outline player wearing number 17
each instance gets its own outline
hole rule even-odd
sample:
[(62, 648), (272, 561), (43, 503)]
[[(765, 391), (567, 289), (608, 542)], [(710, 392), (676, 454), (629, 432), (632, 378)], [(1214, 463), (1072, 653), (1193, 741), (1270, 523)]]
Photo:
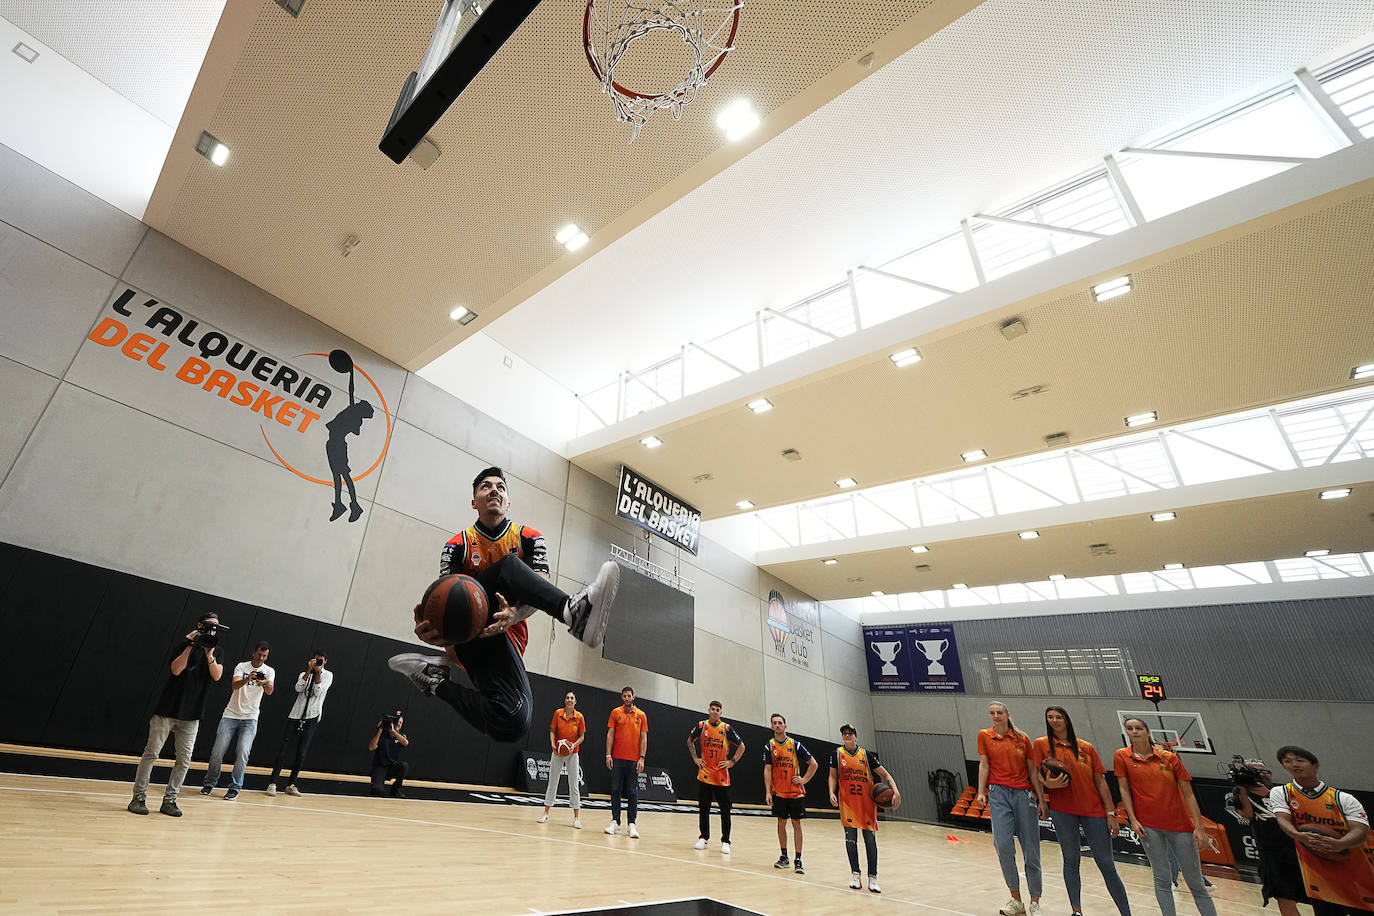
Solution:
[(858, 852), (858, 834), (862, 830), (868, 864), (868, 889), (875, 894), (882, 893), (878, 883), (878, 854), (876, 837), (878, 802), (875, 796), (875, 786), (884, 801), (883, 807), (894, 809), (900, 806), (901, 796), (894, 779), (881, 763), (877, 753), (858, 746), (856, 729), (846, 723), (840, 730), (844, 745), (835, 749), (830, 759), (829, 782), (830, 803), (839, 807), (852, 876), (849, 888), (857, 890), (863, 889)]

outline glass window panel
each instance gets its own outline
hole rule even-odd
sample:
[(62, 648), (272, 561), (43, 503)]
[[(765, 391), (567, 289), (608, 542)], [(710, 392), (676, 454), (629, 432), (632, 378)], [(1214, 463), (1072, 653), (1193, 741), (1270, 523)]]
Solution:
[(1356, 126), (1364, 138), (1374, 138), (1374, 52), (1367, 51), (1352, 59), (1325, 70), (1319, 77), (1322, 86), (1336, 104)]
[(960, 231), (880, 265), (882, 270), (924, 281), (940, 287), (957, 291), (964, 291), (977, 286), (977, 279), (964, 237)]
[[(941, 293), (888, 277), (862, 271), (855, 271), (855, 284), (863, 326), (870, 327), (949, 297)], [(913, 279), (925, 279), (920, 276)]]

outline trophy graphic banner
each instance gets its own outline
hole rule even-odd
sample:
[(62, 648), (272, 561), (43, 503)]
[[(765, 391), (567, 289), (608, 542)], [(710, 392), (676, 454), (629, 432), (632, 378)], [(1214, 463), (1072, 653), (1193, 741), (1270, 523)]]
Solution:
[(907, 625), (887, 627), (864, 626), (864, 636), (871, 692), (963, 693), (964, 687), (953, 624)]

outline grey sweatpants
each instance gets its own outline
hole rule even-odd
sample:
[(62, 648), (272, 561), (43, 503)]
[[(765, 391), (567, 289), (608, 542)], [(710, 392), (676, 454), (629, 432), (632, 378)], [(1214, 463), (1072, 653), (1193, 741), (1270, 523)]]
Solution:
[(150, 719), (148, 739), (137, 772), (133, 794), (140, 797), (145, 796), (150, 780), (153, 767), (169, 736), (175, 734), (176, 757), (164, 793), (164, 799), (176, 800), (191, 763), (192, 750), (198, 733), (199, 720), (184, 720), (155, 715)]
[(555, 803), (561, 775), (566, 769), (569, 787), (570, 805), (574, 810), (580, 809), (580, 796), (579, 777), (580, 763), (578, 753), (573, 753), (564, 758), (556, 755), (551, 756), (548, 784), (545, 799), (545, 807), (552, 807)]

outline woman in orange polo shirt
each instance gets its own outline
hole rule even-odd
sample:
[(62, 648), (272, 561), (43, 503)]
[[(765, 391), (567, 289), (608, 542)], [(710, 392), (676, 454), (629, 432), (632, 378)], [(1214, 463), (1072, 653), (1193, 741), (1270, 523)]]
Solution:
[(1116, 819), (1108, 815), (1114, 808), (1103, 765), (1094, 746), (1087, 741), (1078, 739), (1070, 716), (1064, 708), (1052, 705), (1045, 710), (1046, 736), (1036, 739), (1032, 747), (1032, 761), (1036, 768), (1052, 757), (1065, 767), (1066, 774), (1050, 777), (1040, 773), (1045, 793), (1039, 809), (1043, 818), (1047, 809), (1062, 851), (1064, 881), (1073, 912), (1081, 915), (1081, 830), (1108, 890), (1121, 916), (1130, 916), (1130, 906), (1123, 883), (1115, 868), (1112, 841), (1119, 831)]
[(1217, 916), (1215, 905), (1203, 880), (1198, 847), (1208, 841), (1191, 784), (1191, 776), (1175, 753), (1153, 743), (1149, 728), (1142, 719), (1131, 717), (1122, 723), (1131, 744), (1114, 752), (1114, 767), (1130, 826), (1142, 843), (1151, 865), (1156, 898), (1163, 916), (1176, 916), (1169, 851), (1175, 854), (1200, 916)]
[[(1040, 899), (1042, 888), (1039, 824), (1037, 808), (1042, 792), (1036, 768), (1030, 765), (1032, 744), (1028, 735), (1015, 729), (1006, 706), (998, 701), (988, 705), (992, 727), (981, 730), (976, 738), (980, 762), (977, 802), (987, 805), (1000, 866), (1012, 899), (999, 910), (1003, 916), (1040, 916)], [(1015, 854), (1015, 842), (1020, 837), (1030, 901), (1028, 906), (1022, 903)]]

